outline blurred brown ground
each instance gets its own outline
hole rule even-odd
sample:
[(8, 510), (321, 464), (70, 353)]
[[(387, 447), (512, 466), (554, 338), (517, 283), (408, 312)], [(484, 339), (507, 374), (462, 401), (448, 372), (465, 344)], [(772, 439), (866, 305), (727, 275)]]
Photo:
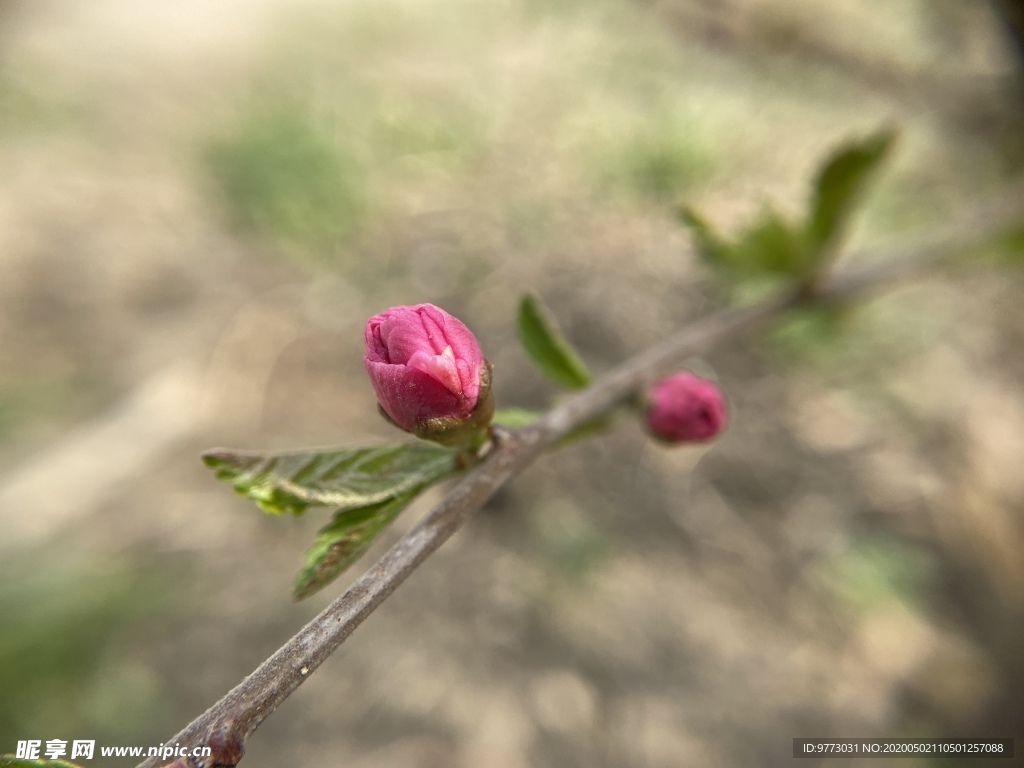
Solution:
[[(395, 0), (385, 3), (302, 1), (10, 0), (0, 5), (0, 351), (0, 753), (26, 738), (96, 738), (100, 744), (158, 744), (224, 693), (360, 572), (298, 607), (289, 602), (290, 582), (322, 518), (270, 519), (209, 477), (197, 455), (212, 445), (273, 448), (395, 440), (376, 414), (360, 361), (364, 318), (391, 304), (433, 301), (467, 321), (495, 366), (499, 404), (542, 407), (550, 393), (516, 348), (512, 319), (521, 292), (541, 294), (597, 372), (716, 307), (716, 293), (672, 213), (679, 200), (697, 205), (727, 231), (747, 220), (767, 198), (797, 213), (817, 161), (842, 139), (896, 121), (902, 145), (858, 226), (853, 246), (911, 241), (997, 188), (1023, 161), (1020, 65), (999, 22), (985, 3), (876, 1)], [(732, 401), (732, 428), (708, 450), (655, 448), (634, 425), (559, 453), (515, 482), (390, 600), (253, 738), (245, 766), (772, 766), (789, 764), (793, 736), (1016, 736), (1023, 750), (1024, 420), (1020, 275), (980, 268), (904, 289), (863, 309), (846, 336), (822, 346), (788, 325), (786, 335), (740, 340), (693, 364), (715, 372)], [(426, 498), (373, 549), (377, 554), (430, 506)]]

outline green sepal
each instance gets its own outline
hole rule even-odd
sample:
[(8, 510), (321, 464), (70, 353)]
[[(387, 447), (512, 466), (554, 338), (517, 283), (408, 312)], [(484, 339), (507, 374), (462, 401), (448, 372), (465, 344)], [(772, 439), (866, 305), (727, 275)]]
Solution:
[[(442, 445), (463, 450), (480, 448), (490, 437), (490, 425), (494, 412), (494, 400), (491, 388), (492, 378), (492, 366), (485, 360), (482, 366), (479, 379), (480, 385), (477, 403), (468, 416), (462, 418), (450, 417), (438, 417), (421, 420), (415, 426), (413, 433), (418, 437), (438, 443)], [(384, 410), (378, 406), (382, 414)], [(394, 422), (384, 414), (388, 420)]]

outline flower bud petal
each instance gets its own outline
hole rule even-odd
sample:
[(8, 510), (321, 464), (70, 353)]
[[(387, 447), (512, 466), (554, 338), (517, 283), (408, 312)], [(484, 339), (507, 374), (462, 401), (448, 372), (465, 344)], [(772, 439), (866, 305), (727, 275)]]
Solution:
[(463, 323), (434, 305), (396, 306), (369, 319), (366, 325), (364, 363), (382, 411), (402, 429), (419, 434), (425, 422), (441, 419), (446, 424), (454, 425), (467, 420), (477, 407), (486, 363), (475, 337)]
[(652, 387), (648, 395), (646, 418), (648, 429), (654, 436), (668, 442), (697, 442), (709, 440), (719, 433), (726, 423), (726, 408), (723, 396), (716, 383), (684, 371), (672, 375), (660, 381)]
[[(459, 371), (454, 358), (444, 354), (436, 355), (417, 350), (410, 358), (407, 364), (409, 368), (423, 372), (435, 379), (446, 387), (452, 394), (461, 394), (463, 390)], [(449, 345), (446, 350), (452, 349)]]

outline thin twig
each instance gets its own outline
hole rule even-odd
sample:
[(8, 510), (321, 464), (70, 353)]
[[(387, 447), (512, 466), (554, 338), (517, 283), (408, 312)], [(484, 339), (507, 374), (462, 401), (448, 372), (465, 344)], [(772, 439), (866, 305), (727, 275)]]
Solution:
[[(351, 633), (430, 555), (452, 536), (494, 493), (575, 428), (634, 396), (649, 382), (666, 373), (687, 357), (703, 352), (724, 339), (752, 331), (799, 304), (855, 298), (920, 273), (985, 242), (997, 229), (1019, 222), (1022, 213), (1021, 190), (1019, 183), (1009, 193), (970, 213), (960, 224), (919, 247), (899, 249), (869, 268), (843, 270), (824, 282), (813, 296), (798, 293), (782, 295), (748, 308), (722, 311), (705, 318), (635, 356), (595, 381), (590, 387), (569, 398), (530, 425), (502, 437), (486, 461), (463, 477), (418, 525), (390, 548), (365, 574), (223, 698), (165, 743), (186, 747), (210, 745), (214, 753), (202, 766), (234, 766), (243, 754), (245, 742), (261, 723), (346, 640)], [(160, 758), (149, 758), (137, 768), (157, 768)]]

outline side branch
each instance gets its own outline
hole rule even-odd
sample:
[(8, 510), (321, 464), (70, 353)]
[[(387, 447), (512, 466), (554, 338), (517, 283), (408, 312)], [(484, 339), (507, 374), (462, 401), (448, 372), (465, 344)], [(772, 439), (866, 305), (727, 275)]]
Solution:
[[(386, 552), (363, 576), (217, 703), (165, 743), (187, 747), (210, 745), (213, 753), (205, 766), (234, 766), (241, 758), (246, 740), (273, 711), (348, 638), (351, 633), (432, 553), (436, 550), (503, 485), (576, 428), (636, 394), (648, 383), (673, 369), (682, 359), (708, 350), (723, 339), (750, 332), (800, 304), (854, 298), (918, 274), (987, 241), (994, 231), (1021, 222), (1023, 192), (1019, 183), (995, 201), (970, 213), (960, 224), (922, 246), (896, 251), (874, 267), (843, 271), (824, 281), (813, 295), (798, 292), (779, 296), (748, 308), (728, 310), (711, 315), (628, 360), (598, 379), (592, 386), (567, 399), (533, 423), (500, 439), (488, 459), (461, 479), (419, 524)], [(158, 758), (149, 758), (136, 768), (156, 768), (162, 763)]]

